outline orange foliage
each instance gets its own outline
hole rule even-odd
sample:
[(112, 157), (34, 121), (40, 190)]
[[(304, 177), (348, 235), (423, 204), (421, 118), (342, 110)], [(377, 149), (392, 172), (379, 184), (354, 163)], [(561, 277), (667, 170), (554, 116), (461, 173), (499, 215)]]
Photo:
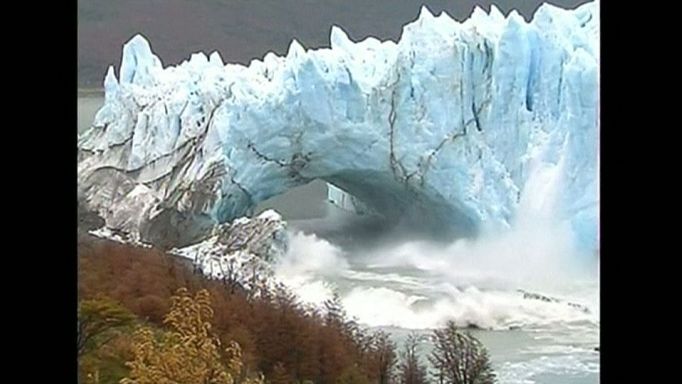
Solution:
[(79, 242), (79, 275), (78, 288), (79, 300), (103, 295), (119, 302), (139, 317), (159, 326), (163, 326), (163, 317), (170, 309), (172, 297), (178, 288), (186, 287), (192, 293), (205, 288), (210, 294), (213, 311), (213, 329), (224, 345), (233, 340), (241, 346), (245, 372), (263, 372), (268, 381), (279, 382), (290, 379), (294, 382), (334, 383), (352, 375), (357, 382), (378, 382), (387, 370), (383, 356), (386, 352), (375, 347), (371, 337), (346, 320), (339, 303), (332, 303), (332, 316), (301, 306), (293, 295), (281, 287), (256, 298), (246, 292), (231, 292), (221, 281), (209, 279), (194, 269), (190, 260), (169, 255), (159, 250), (140, 248), (84, 236)]

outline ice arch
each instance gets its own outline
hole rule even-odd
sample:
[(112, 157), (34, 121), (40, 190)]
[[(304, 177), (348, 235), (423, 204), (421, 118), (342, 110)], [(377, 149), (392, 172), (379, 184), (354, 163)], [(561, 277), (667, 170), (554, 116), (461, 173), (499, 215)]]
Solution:
[(345, 190), (372, 209), (390, 218), (407, 216), (423, 218), (434, 228), (465, 236), (475, 235), (481, 228), (510, 226), (524, 197), (536, 212), (570, 224), (582, 246), (596, 248), (597, 219), (598, 35), (598, 4), (590, 3), (570, 11), (543, 4), (529, 24), (513, 11), (506, 19), (494, 6), (488, 15), (478, 7), (467, 21), (459, 24), (444, 13), (435, 18), (424, 7), (417, 21), (405, 26), (399, 43), (370, 39), (352, 43), (340, 28), (331, 28), (331, 49), (306, 50), (293, 40), (286, 58), (270, 53), (246, 66), (225, 64), (216, 52), (207, 57), (200, 52), (178, 66), (164, 67), (143, 37), (137, 35), (124, 46), (118, 80), (110, 67), (105, 80), (106, 101), (90, 129), (79, 138), (79, 190), (84, 200), (103, 215), (108, 225), (153, 239), (176, 236), (186, 243), (212, 225), (245, 215), (259, 202), (314, 179), (322, 179)]

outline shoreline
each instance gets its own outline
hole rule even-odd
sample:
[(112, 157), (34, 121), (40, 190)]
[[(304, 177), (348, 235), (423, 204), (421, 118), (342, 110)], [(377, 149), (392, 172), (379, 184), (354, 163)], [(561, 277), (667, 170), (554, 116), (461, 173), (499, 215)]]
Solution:
[(103, 87), (93, 88), (84, 88), (78, 87), (77, 90), (77, 97), (104, 97), (105, 93), (105, 92)]

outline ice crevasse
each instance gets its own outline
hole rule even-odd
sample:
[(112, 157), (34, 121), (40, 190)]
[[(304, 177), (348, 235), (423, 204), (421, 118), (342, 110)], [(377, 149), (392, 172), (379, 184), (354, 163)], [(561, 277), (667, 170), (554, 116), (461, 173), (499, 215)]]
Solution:
[(306, 50), (294, 39), (285, 57), (270, 53), (246, 66), (224, 63), (218, 53), (197, 53), (177, 66), (164, 66), (144, 37), (137, 35), (124, 45), (118, 79), (112, 66), (105, 77), (105, 102), (90, 128), (79, 136), (79, 197), (103, 217), (108, 227), (132, 233), (148, 241), (187, 245), (215, 226), (249, 214), (257, 203), (315, 179), (322, 179), (371, 210), (390, 219), (408, 218), (452, 236), (470, 236), (511, 227), (521, 213), (548, 218), (569, 227), (579, 248), (590, 251), (598, 249), (599, 3), (591, 2), (570, 11), (543, 4), (528, 23), (515, 10), (505, 17), (494, 5), (489, 13), (477, 7), (466, 21), (459, 23), (443, 13), (435, 17), (424, 7), (416, 20), (404, 26), (398, 43), (370, 38), (353, 43), (340, 27), (331, 27), (330, 48)]

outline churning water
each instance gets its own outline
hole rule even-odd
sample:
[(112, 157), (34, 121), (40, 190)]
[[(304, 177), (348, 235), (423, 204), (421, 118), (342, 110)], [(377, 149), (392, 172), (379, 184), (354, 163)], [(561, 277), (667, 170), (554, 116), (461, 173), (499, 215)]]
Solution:
[[(472, 332), (488, 347), (500, 383), (595, 383), (599, 381), (599, 353), (595, 349), (599, 345), (598, 261), (574, 256), (563, 230), (538, 222), (522, 223), (512, 230), (473, 240), (462, 240), (444, 243), (413, 236), (407, 228), (395, 229), (376, 218), (358, 216), (341, 210), (326, 202), (326, 189), (323, 182), (316, 181), (262, 204), (258, 209), (273, 208), (283, 211), (290, 227), (291, 241), (289, 254), (277, 264), (277, 275), (306, 302), (320, 303), (338, 293), (349, 316), (366, 326), (389, 330), (399, 344), (412, 331), (428, 336), (430, 330), (452, 319), (462, 326), (480, 327)], [(425, 336), (421, 351), (425, 359), (431, 347)]]

